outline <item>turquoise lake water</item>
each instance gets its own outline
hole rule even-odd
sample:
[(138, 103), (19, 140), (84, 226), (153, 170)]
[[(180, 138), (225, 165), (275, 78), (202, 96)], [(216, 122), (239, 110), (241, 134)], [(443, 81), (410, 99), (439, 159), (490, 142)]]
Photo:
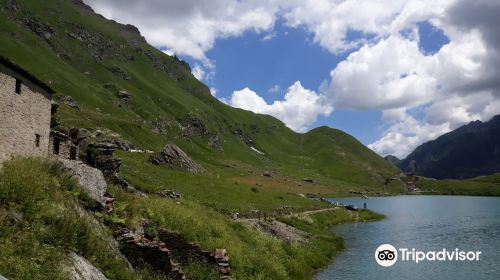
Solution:
[[(387, 216), (384, 220), (376, 222), (348, 224), (336, 226), (331, 230), (345, 239), (346, 249), (340, 253), (331, 265), (315, 277), (319, 280), (334, 279), (378, 279), (382, 280), (403, 279), (479, 279), (500, 279), (500, 197), (434, 196), (396, 196), (364, 199), (360, 198), (338, 198), (330, 200), (363, 207), (363, 203), (367, 202), (367, 208)], [(390, 244), (397, 248), (405, 248), (423, 251), (439, 251), (444, 248), (450, 251), (457, 249), (464, 251), (481, 251), (480, 261), (423, 261), (418, 263), (398, 260), (393, 266), (385, 267), (378, 265), (375, 259), (375, 251), (378, 246), (385, 243)]]

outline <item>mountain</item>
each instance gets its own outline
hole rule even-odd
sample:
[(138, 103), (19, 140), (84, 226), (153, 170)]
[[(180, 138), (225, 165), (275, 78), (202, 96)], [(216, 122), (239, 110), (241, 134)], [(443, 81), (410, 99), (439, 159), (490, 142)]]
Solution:
[(419, 175), (439, 179), (459, 179), (470, 178), (482, 175), (489, 175), (500, 171), (500, 115), (497, 115), (487, 122), (475, 121), (454, 130), (441, 136), (435, 140), (423, 144), (418, 147), (400, 163), (400, 167), (404, 171), (409, 169), (413, 160), (414, 162), (416, 174)]
[(239, 172), (248, 174), (249, 168), (259, 172), (269, 170), (277, 174), (298, 178), (310, 177), (326, 185), (337, 185), (336, 190), (346, 191), (366, 187), (381, 189), (386, 178), (391, 177), (396, 171), (393, 167), (349, 135), (334, 129), (324, 127), (302, 134), (293, 132), (280, 121), (270, 116), (256, 114), (228, 106), (212, 96), (207, 86), (195, 79), (188, 64), (174, 56), (169, 56), (149, 45), (134, 26), (120, 24), (95, 14), (92, 9), (80, 1), (51, 0), (47, 2), (33, 1), (3, 1), (1, 6), (0, 29), (0, 53), (46, 82), (57, 92), (56, 99), (61, 105), (57, 117), (63, 128), (81, 127), (93, 131), (98, 130), (147, 150), (158, 151), (167, 143), (174, 143), (212, 172), (228, 165)]
[(401, 164), (401, 159), (400, 159), (397, 157), (392, 155), (388, 155), (384, 157), (385, 160), (396, 166), (399, 166), (400, 162)]

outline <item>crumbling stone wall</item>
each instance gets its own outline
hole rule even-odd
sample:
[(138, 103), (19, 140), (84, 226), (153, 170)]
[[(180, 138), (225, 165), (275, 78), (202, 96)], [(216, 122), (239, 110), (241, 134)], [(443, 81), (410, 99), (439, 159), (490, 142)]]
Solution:
[(16, 93), (16, 74), (0, 64), (0, 163), (18, 155), (43, 156), (48, 156), (51, 109), (50, 98), (44, 91), (36, 85), (25, 79), (18, 77), (21, 82), (20, 93)]

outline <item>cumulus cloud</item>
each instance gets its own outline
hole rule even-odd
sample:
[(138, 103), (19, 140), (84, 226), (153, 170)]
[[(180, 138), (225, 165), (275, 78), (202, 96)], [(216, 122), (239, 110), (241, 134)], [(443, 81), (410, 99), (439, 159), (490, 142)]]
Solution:
[(304, 88), (298, 80), (288, 88), (283, 100), (279, 100), (275, 101), (271, 104), (269, 104), (255, 92), (247, 87), (241, 90), (234, 91), (228, 103), (231, 106), (252, 111), (257, 113), (268, 114), (276, 117), (281, 120), (289, 127), (294, 130), (302, 132), (308, 129), (311, 124), (314, 123), (319, 115), (327, 116), (333, 111), (333, 107), (327, 103), (323, 96), (311, 90)]
[[(149, 42), (167, 53), (190, 56), (201, 63), (193, 68), (194, 75), (205, 81), (213, 76), (215, 65), (206, 55), (218, 39), (239, 36), (246, 31), (263, 32), (263, 40), (272, 39), (274, 22), (280, 17), (288, 27), (300, 27), (310, 32), (314, 42), (334, 54), (349, 52), (348, 58), (330, 72), (330, 81), (322, 84), (318, 93), (305, 89), (297, 82), (288, 89), (285, 97), (270, 104), (248, 88), (236, 92), (225, 102), (234, 106), (278, 117), (295, 130), (302, 131), (309, 127), (319, 115), (328, 115), (334, 107), (361, 110), (381, 110), (385, 129), (382, 137), (369, 146), (379, 153), (403, 156), (421, 143), (475, 119), (485, 120), (500, 112), (500, 36), (497, 29), (500, 24), (500, 2), (493, 0), (437, 0), (433, 1), (413, 0), (258, 0), (217, 0), (207, 1), (151, 0), (145, 5), (143, 1), (121, 0), (84, 0), (98, 12), (109, 18), (136, 25)], [(417, 23), (424, 21), (431, 23), (448, 37), (449, 42), (432, 55), (421, 49)], [(415, 117), (410, 113), (416, 108), (421, 108), (423, 116)]]
[(270, 29), (274, 23), (278, 6), (269, 1), (243, 1), (221, 0), (204, 1), (188, 0), (149, 0), (148, 2), (131, 0), (83, 0), (105, 17), (121, 22), (132, 24), (138, 27), (149, 43), (160, 48), (168, 49), (179, 55), (187, 55), (204, 62), (210, 61), (205, 54), (207, 50), (212, 48), (217, 38), (221, 38), (240, 35), (247, 30), (252, 30), (258, 32)]

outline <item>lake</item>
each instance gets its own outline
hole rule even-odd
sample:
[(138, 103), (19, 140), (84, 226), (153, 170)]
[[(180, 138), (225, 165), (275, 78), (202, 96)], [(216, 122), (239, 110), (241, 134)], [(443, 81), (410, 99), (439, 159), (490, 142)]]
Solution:
[[(367, 208), (386, 215), (386, 219), (377, 222), (346, 224), (337, 226), (332, 229), (334, 233), (344, 238), (346, 249), (338, 255), (330, 266), (316, 276), (317, 280), (332, 279), (379, 279), (383, 280), (404, 279), (500, 279), (500, 197), (448, 196), (402, 196), (371, 198), (336, 198), (330, 200), (363, 207), (363, 203), (367, 202)], [(480, 261), (422, 261), (418, 263), (398, 259), (393, 266), (385, 267), (378, 265), (375, 259), (375, 251), (378, 246), (385, 243), (391, 244), (396, 248), (405, 248), (423, 251), (438, 251), (444, 248), (451, 252), (457, 248), (464, 251), (481, 251)]]

